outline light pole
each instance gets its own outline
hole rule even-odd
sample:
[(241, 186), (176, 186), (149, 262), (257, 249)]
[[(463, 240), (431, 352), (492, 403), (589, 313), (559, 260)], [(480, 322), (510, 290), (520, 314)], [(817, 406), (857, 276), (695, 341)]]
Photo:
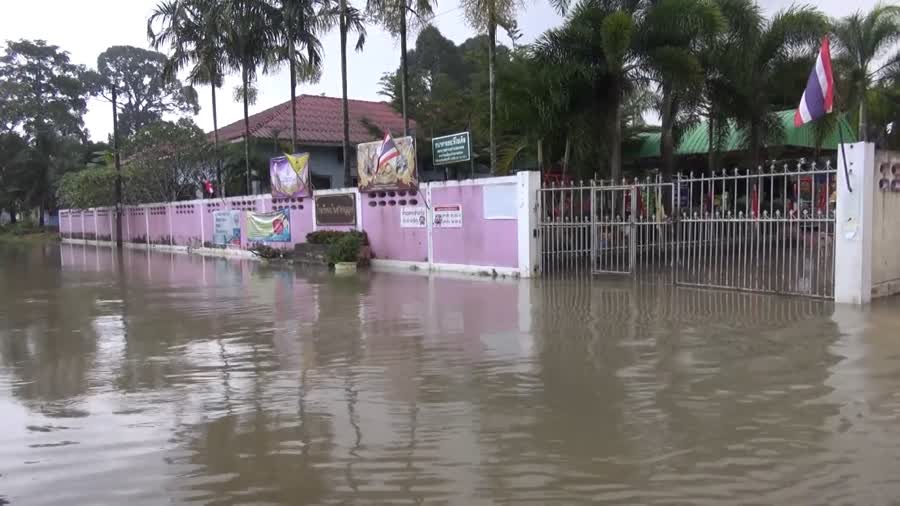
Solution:
[(114, 162), (116, 172), (115, 189), (116, 211), (116, 246), (119, 251), (123, 249), (122, 226), (122, 182), (120, 158), (118, 138), (117, 101), (117, 91), (116, 84), (113, 82), (112, 89), (113, 121), (113, 140)]

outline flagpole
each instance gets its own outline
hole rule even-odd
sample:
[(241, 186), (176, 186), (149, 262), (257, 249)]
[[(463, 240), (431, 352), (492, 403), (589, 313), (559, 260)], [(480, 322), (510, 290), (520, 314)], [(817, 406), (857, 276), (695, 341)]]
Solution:
[(843, 126), (842, 117), (842, 113), (839, 112), (838, 117), (838, 131), (840, 147), (844, 168), (845, 179), (847, 187), (849, 192), (852, 193), (852, 187), (850, 182), (849, 173), (847, 165), (846, 156), (844, 145), (844, 139), (842, 134)]

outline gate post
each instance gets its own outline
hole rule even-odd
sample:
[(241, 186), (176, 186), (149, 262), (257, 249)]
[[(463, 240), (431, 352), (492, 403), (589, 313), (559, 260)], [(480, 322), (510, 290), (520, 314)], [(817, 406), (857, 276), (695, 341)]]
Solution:
[(519, 273), (520, 277), (531, 277), (538, 273), (541, 256), (541, 243), (539, 239), (538, 191), (541, 186), (541, 180), (540, 173), (536, 171), (522, 171), (517, 173), (517, 242)]
[[(838, 150), (837, 179), (837, 200), (835, 220), (835, 232), (834, 293), (836, 302), (860, 305), (870, 303), (872, 287), (872, 242), (874, 187), (874, 143), (861, 143), (845, 144)], [(845, 176), (845, 162), (847, 171)]]
[(638, 196), (637, 192), (639, 191), (638, 187), (633, 181), (630, 187), (630, 216), (628, 221), (629, 241), (629, 274), (634, 274), (636, 263), (636, 250), (637, 246), (636, 235), (637, 230), (636, 219)]

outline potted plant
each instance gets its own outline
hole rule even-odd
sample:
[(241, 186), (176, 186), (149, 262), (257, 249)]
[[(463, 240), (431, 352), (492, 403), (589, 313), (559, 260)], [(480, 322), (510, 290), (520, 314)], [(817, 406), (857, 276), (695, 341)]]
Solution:
[(362, 246), (362, 240), (360, 234), (345, 234), (335, 241), (331, 243), (328, 253), (328, 262), (333, 265), (337, 274), (357, 272), (357, 264)]

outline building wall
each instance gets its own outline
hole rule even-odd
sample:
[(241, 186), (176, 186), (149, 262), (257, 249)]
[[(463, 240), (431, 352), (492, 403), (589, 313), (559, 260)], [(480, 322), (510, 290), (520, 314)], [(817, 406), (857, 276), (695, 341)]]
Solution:
[[(878, 151), (875, 158), (875, 183), (873, 207), (872, 250), (872, 292), (876, 297), (900, 292), (900, 191), (891, 191), (892, 183), (896, 190), (891, 171), (891, 167), (896, 167), (897, 175), (900, 181), (900, 152)], [(879, 182), (882, 178), (881, 168), (885, 169), (888, 188), (883, 189), (879, 187)]]
[[(309, 152), (310, 156), (309, 167), (313, 174), (319, 177), (326, 177), (330, 180), (327, 188), (340, 188), (349, 186), (349, 182), (344, 181), (343, 165), (340, 158), (342, 147), (301, 146), (298, 150), (300, 152)], [(351, 167), (351, 173), (355, 173), (356, 168), (354, 163)]]

